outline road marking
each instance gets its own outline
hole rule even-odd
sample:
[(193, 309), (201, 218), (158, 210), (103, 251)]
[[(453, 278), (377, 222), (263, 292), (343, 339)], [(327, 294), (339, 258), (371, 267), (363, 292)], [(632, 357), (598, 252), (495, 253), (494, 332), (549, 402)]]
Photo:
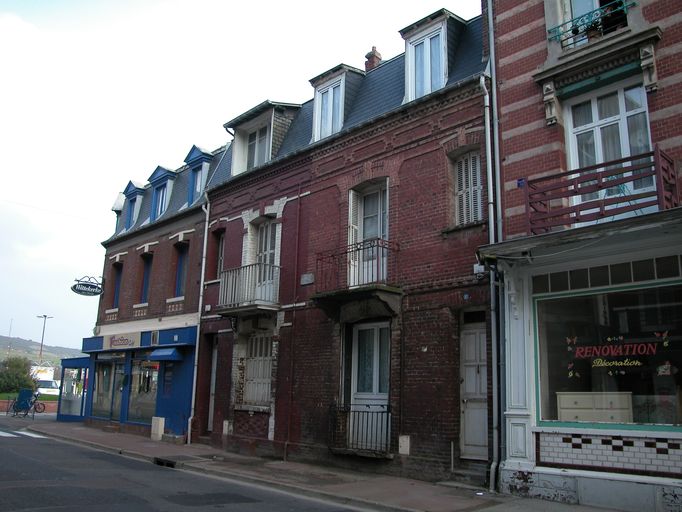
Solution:
[(16, 435), (11, 433), (0, 431), (0, 437), (19, 437)]
[(13, 433), (18, 434), (24, 436), (35, 438), (46, 438), (46, 436), (45, 436), (31, 432), (23, 431), (16, 431)]

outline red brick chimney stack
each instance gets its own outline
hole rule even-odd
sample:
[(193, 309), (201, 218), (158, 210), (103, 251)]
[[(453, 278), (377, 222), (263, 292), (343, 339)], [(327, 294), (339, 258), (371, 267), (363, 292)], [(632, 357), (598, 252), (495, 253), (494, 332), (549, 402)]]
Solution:
[(382, 59), (381, 54), (377, 51), (375, 46), (373, 46), (370, 52), (365, 55), (366, 60), (365, 65), (365, 70), (368, 71), (372, 70), (380, 64)]

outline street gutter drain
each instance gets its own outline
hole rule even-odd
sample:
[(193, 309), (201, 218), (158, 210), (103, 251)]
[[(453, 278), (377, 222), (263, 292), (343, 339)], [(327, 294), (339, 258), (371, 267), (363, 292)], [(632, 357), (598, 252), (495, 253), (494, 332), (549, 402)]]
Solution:
[(157, 457), (153, 458), (153, 463), (160, 466), (164, 467), (175, 468), (176, 466), (176, 461), (171, 460)]

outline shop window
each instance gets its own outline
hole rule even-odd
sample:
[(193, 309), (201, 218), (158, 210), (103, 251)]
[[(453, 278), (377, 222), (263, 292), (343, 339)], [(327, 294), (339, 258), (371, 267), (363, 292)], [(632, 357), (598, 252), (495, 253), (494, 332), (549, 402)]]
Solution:
[(666, 286), (542, 299), (537, 299), (537, 331), (540, 360), (540, 414), (542, 420), (571, 422), (641, 424), (667, 424), (678, 425), (682, 423), (682, 284)]
[(95, 371), (94, 394), (92, 402), (92, 415), (96, 417), (109, 417), (111, 409), (112, 393), (112, 364), (108, 362), (100, 363), (98, 362), (95, 367)]
[(132, 373), (129, 404), (128, 411), (128, 420), (133, 422), (150, 423), (155, 413), (158, 383), (159, 363), (154, 361), (142, 360), (132, 360)]
[(172, 388), (174, 369), (175, 364), (172, 362), (166, 362), (164, 365), (163, 388), (163, 393), (164, 397), (168, 397), (172, 396)]

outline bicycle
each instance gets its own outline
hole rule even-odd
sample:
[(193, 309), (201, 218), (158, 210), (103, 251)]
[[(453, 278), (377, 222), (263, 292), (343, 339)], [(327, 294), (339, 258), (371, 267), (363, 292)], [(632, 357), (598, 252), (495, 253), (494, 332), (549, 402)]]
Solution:
[[(35, 392), (30, 389), (21, 389), (18, 396), (11, 404), (12, 415), (25, 417), (29, 414), (35, 415), (36, 412), (41, 413), (45, 411), (45, 404), (38, 401), (40, 394), (39, 392)], [(10, 406), (8, 408), (7, 414), (9, 414)]]

